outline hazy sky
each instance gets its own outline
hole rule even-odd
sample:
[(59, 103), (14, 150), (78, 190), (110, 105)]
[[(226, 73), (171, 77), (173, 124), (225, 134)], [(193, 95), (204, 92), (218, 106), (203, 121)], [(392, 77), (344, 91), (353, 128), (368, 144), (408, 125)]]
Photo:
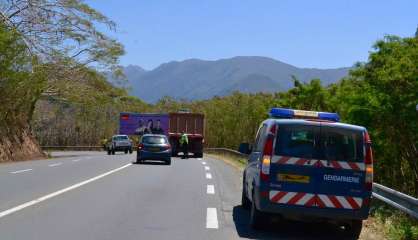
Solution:
[(236, 56), (267, 56), (300, 67), (332, 68), (337, 67), (350, 66), (357, 61), (365, 61), (373, 43), (386, 34), (392, 34), (409, 37), (415, 33), (418, 23), (418, 0), (307, 0), (301, 1), (293, 0), (156, 0), (87, 0), (89, 4), (115, 21), (118, 25), (118, 33), (111, 34), (124, 44), (127, 53), (121, 60), (122, 65), (135, 64), (149, 70), (165, 62), (190, 58), (197, 58), (211, 60)]

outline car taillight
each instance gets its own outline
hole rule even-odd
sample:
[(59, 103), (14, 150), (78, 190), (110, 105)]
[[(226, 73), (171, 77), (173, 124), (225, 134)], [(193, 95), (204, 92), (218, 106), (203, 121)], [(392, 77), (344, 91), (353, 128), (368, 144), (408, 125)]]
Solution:
[(371, 140), (369, 135), (367, 131), (365, 131), (364, 136), (364, 160), (366, 171), (365, 182), (365, 186), (366, 190), (371, 191), (372, 191), (373, 179), (373, 156), (371, 144)]
[(142, 150), (144, 146), (141, 142), (138, 146), (138, 150)]
[(266, 181), (270, 180), (269, 179), (270, 169), (271, 159), (273, 155), (273, 148), (274, 140), (276, 133), (276, 124), (271, 127), (271, 128), (268, 134), (264, 147), (262, 160), (261, 164), (261, 168), (260, 172), (261, 180)]

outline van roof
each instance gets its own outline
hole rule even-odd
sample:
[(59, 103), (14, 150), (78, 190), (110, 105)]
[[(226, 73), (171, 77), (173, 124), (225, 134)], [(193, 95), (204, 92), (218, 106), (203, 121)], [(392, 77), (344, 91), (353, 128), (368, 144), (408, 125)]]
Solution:
[(270, 123), (275, 122), (281, 124), (294, 124), (299, 125), (297, 124), (304, 125), (316, 126), (325, 125), (340, 128), (352, 130), (357, 131), (365, 131), (366, 129), (367, 128), (361, 126), (344, 123), (336, 122), (326, 122), (313, 120), (305, 119), (268, 119), (264, 122)]

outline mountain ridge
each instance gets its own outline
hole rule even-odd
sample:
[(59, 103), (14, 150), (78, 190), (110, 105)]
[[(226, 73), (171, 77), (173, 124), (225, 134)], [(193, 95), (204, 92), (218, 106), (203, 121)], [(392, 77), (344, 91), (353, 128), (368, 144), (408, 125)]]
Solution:
[[(172, 61), (162, 64), (151, 70), (146, 70), (139, 66), (135, 65), (128, 65), (123, 69), (128, 81), (128, 85), (131, 89), (130, 94), (139, 97), (148, 102), (155, 102), (164, 96), (168, 96), (178, 99), (195, 100), (206, 99), (216, 96), (224, 96), (236, 91), (251, 93), (262, 92), (270, 92), (285, 91), (293, 86), (292, 76), (294, 76), (303, 82), (308, 82), (312, 79), (317, 78), (321, 79), (322, 83), (326, 85), (336, 82), (347, 75), (350, 68), (346, 67), (340, 68), (322, 69), (316, 68), (300, 68), (292, 65), (272, 58), (257, 56), (238, 56), (236, 57), (219, 59), (217, 60), (203, 60), (195, 58), (187, 59), (180, 61)], [(112, 78), (108, 76), (110, 82), (115, 82)]]

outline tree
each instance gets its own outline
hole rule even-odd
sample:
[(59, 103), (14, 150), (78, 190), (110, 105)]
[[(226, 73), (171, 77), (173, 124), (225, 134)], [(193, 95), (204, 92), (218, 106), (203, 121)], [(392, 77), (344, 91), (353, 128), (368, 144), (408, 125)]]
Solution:
[(73, 61), (85, 65), (95, 62), (101, 64), (98, 66), (115, 66), (118, 62), (118, 57), (123, 54), (123, 47), (116, 41), (110, 38), (97, 29), (97, 25), (103, 25), (111, 30), (115, 30), (115, 23), (99, 12), (90, 7), (81, 0), (5, 0), (0, 3), (0, 17), (3, 23), (11, 29), (19, 33), (32, 54), (41, 58), (42, 62), (56, 62), (63, 58), (69, 58)]

